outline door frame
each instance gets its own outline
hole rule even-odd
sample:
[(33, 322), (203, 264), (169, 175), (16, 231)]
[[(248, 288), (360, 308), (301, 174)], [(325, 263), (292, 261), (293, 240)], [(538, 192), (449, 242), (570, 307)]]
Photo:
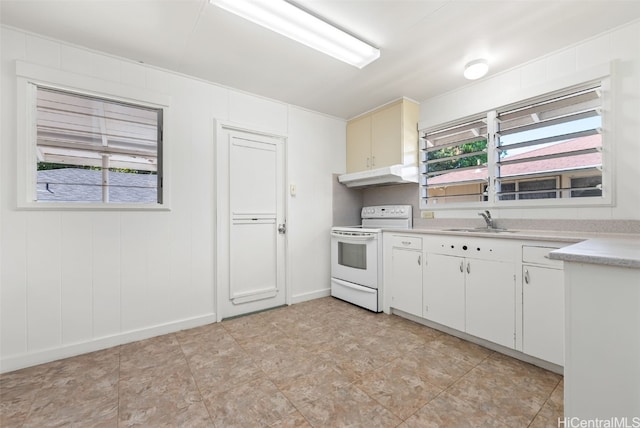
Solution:
[[(283, 215), (287, 230), (284, 237), (284, 281), (285, 305), (291, 305), (290, 266), (289, 239), (289, 217), (288, 176), (288, 136), (248, 127), (221, 120), (214, 119), (214, 157), (213, 164), (215, 168), (214, 178), (215, 182), (213, 194), (214, 212), (214, 222), (213, 235), (214, 246), (213, 275), (214, 279), (213, 290), (215, 314), (217, 322), (222, 321), (222, 304), (220, 298), (220, 286), (229, 284), (230, 279), (228, 249), (228, 241), (230, 233), (229, 204), (230, 193), (228, 167), (227, 159), (223, 158), (221, 151), (227, 142), (224, 136), (224, 131), (237, 131), (277, 139), (283, 142), (283, 187), (282, 192), (284, 199), (283, 207), (284, 211)], [(222, 270), (220, 266), (228, 266)]]

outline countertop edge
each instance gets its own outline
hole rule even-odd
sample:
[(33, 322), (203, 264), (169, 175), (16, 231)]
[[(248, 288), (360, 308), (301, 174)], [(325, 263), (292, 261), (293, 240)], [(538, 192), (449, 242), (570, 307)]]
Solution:
[(566, 262), (593, 264), (625, 268), (640, 269), (640, 241), (637, 237), (617, 238), (613, 238), (608, 237), (588, 240), (556, 250), (549, 252), (550, 259), (560, 260)]

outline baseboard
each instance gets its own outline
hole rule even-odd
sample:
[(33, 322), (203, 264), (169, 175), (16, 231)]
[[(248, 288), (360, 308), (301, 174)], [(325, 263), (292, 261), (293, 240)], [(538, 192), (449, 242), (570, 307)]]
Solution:
[(311, 292), (299, 294), (292, 296), (290, 304), (302, 303), (303, 302), (320, 298), (327, 297), (331, 295), (331, 291), (330, 287), (325, 289), (319, 290)]
[(0, 373), (3, 373), (57, 360), (97, 351), (112, 347), (153, 337), (217, 322), (215, 313), (163, 324), (141, 329), (133, 330), (84, 342), (63, 345), (58, 347), (5, 357), (0, 360)]

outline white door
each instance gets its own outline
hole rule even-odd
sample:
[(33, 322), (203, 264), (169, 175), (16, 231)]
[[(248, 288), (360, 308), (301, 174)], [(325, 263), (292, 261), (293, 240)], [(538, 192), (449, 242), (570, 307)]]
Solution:
[[(218, 292), (220, 319), (226, 318), (282, 305), (286, 303), (285, 288), (285, 263), (284, 168), (284, 139), (222, 128), (218, 149), (218, 205), (219, 221), (218, 252)], [(224, 186), (221, 182), (226, 182), (229, 186)]]

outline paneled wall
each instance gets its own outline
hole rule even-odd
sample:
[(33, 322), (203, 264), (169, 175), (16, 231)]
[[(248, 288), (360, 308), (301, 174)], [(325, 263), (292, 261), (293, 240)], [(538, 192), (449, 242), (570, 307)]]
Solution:
[[(332, 174), (345, 172), (345, 121), (221, 86), (3, 27), (1, 35), (1, 66), (0, 221), (1, 252), (0, 267), (0, 333), (1, 371), (5, 371), (167, 332), (215, 321), (214, 242), (215, 221), (214, 118), (247, 128), (287, 136), (288, 181), (297, 185), (297, 195), (288, 199), (289, 246), (288, 275), (292, 303), (329, 294), (329, 231), (332, 221)], [(171, 211), (26, 211), (17, 209), (17, 137), (15, 60), (18, 60), (165, 94), (171, 98), (170, 112), (165, 123), (165, 147), (169, 168), (166, 176), (171, 194)]]

